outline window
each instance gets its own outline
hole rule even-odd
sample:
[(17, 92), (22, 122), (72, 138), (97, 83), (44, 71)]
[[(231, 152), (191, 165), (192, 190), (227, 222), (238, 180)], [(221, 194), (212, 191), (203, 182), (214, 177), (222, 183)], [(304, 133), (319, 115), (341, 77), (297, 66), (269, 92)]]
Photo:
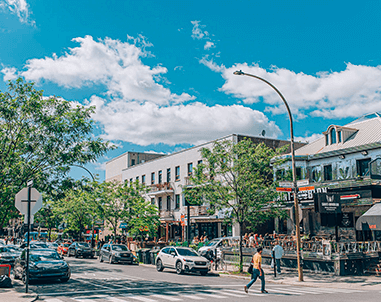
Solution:
[(178, 167), (175, 167), (175, 181), (179, 181), (180, 179), (180, 166), (176, 166)]
[(169, 196), (167, 196), (167, 210), (170, 211), (171, 209), (171, 197)]
[(329, 137), (327, 133), (325, 136), (325, 142), (326, 146), (329, 145)]
[(166, 176), (167, 179), (166, 180), (168, 184), (171, 180), (171, 170), (169, 167), (167, 170), (167, 178)]
[(335, 144), (336, 142), (336, 132), (334, 128), (332, 128), (330, 132), (331, 140), (331, 144)]
[(135, 164), (135, 159), (132, 159), (131, 162), (131, 166), (134, 166)]
[(144, 175), (142, 175), (142, 184), (145, 184), (146, 180), (146, 176)]
[(356, 164), (357, 166), (357, 175), (360, 176), (364, 176), (369, 175), (369, 164), (371, 160), (370, 158), (367, 159), (357, 160)]
[(192, 173), (193, 167), (193, 163), (188, 163), (187, 167), (188, 171), (188, 175), (189, 177)]
[(160, 211), (162, 208), (162, 197), (158, 197), (158, 207)]
[(129, 182), (131, 183), (129, 184), (133, 183), (133, 178), (130, 178)]
[(158, 171), (158, 184), (161, 184), (162, 182), (162, 170)]
[(197, 162), (198, 166), (200, 164), (202, 164), (202, 160), (198, 160), (198, 164)]
[(151, 204), (154, 205), (155, 205), (155, 198), (151, 198)]
[(340, 130), (336, 133), (338, 133), (338, 142), (341, 143), (342, 141), (342, 131)]
[(138, 183), (139, 179), (139, 176), (136, 176), (136, 180)]
[(175, 209), (179, 209), (180, 207), (180, 196), (181, 195), (177, 194), (175, 196)]
[(325, 166), (324, 167), (324, 180), (330, 180), (334, 179), (332, 177), (332, 165), (327, 165)]
[(301, 167), (296, 167), (296, 178), (297, 180), (301, 180), (302, 178), (302, 171)]
[(153, 171), (151, 174), (151, 184), (155, 184), (155, 174)]

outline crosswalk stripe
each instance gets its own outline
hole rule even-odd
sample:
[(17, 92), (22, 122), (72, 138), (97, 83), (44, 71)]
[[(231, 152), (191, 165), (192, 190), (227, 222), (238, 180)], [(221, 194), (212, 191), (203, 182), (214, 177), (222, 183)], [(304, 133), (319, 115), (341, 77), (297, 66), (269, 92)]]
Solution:
[(149, 298), (147, 298), (143, 296), (134, 296), (130, 295), (132, 296), (126, 296), (130, 299), (133, 299), (145, 302), (155, 302), (157, 301)]
[(295, 292), (300, 293), (306, 294), (304, 293), (315, 295), (319, 294), (323, 294), (325, 292), (320, 292), (312, 291), (308, 289), (302, 288), (287, 288), (287, 291)]
[[(232, 290), (226, 289), (223, 291), (228, 291), (234, 293), (238, 298), (238, 294), (239, 295), (243, 293), (243, 291)], [(247, 293), (244, 294), (245, 296), (242, 297), (246, 297), (246, 295), (257, 296), (260, 296), (265, 297), (266, 295), (258, 293), (254, 293), (250, 292), (249, 293), (245, 294)]]
[(290, 294), (293, 295), (291, 294), (298, 295), (303, 295), (303, 293), (294, 292), (292, 291), (288, 291), (288, 287), (287, 290), (283, 290), (282, 288), (282, 290), (274, 288), (271, 288), (272, 293), (273, 292), (277, 292), (286, 294)]
[(107, 299), (105, 300), (112, 302), (126, 302), (126, 300), (124, 300), (114, 297), (110, 296), (105, 298)]
[(207, 293), (197, 292), (194, 294), (198, 295), (207, 296), (210, 298), (214, 298), (221, 299), (229, 298), (228, 297), (219, 295), (217, 294)]
[(170, 301), (182, 301), (182, 299), (176, 298), (176, 297), (172, 295), (153, 294), (148, 296), (153, 297), (155, 297), (163, 299)]
[(206, 298), (196, 296), (189, 294), (190, 295), (186, 294), (182, 294), (178, 296), (184, 297), (188, 299), (198, 300), (202, 300)]
[(47, 299), (43, 301), (45, 302), (62, 302), (62, 300), (54, 298), (50, 299)]
[(237, 297), (238, 298), (243, 298), (247, 296), (243, 295), (242, 294), (241, 292), (240, 294), (228, 292), (224, 290), (223, 291), (221, 290), (222, 291), (214, 290), (206, 290), (204, 291), (211, 292), (224, 295)]

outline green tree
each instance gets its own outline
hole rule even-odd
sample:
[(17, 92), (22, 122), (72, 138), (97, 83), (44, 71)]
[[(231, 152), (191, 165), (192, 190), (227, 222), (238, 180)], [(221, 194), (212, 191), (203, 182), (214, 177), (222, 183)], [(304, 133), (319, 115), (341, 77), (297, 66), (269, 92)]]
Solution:
[(245, 139), (235, 144), (228, 140), (215, 142), (211, 149), (205, 148), (201, 149), (202, 161), (194, 170), (190, 179), (193, 185), (184, 189), (185, 198), (192, 204), (199, 204), (203, 202), (209, 203), (212, 211), (224, 210), (226, 214), (225, 217), (226, 222), (233, 223), (238, 223), (240, 240), (239, 251), (239, 270), (242, 271), (243, 258), (242, 255), (242, 230), (244, 225), (247, 225), (253, 229), (275, 215), (279, 216), (284, 214), (280, 209), (277, 202), (275, 186), (273, 182), (273, 171), (270, 165), (270, 159), (274, 157), (280, 153), (268, 147), (262, 143), (255, 145), (250, 139)]
[(147, 189), (144, 185), (137, 182), (133, 184), (123, 183), (114, 181), (110, 182), (105, 182), (99, 185), (95, 192), (96, 199), (100, 210), (100, 216), (106, 220), (114, 234), (115, 238), (121, 222), (125, 223), (127, 227), (126, 230), (132, 235), (154, 234), (157, 230), (159, 223), (158, 211), (156, 207), (144, 199), (143, 195), (147, 193)]
[(107, 142), (93, 136), (94, 121), (90, 117), (95, 111), (95, 107), (73, 106), (72, 103), (56, 97), (44, 97), (43, 92), (35, 89), (33, 83), (26, 83), (20, 78), (14, 82), (8, 81), (8, 91), (0, 93), (0, 229), (4, 227), (12, 217), (16, 217), (18, 213), (14, 206), (14, 196), (26, 183), (30, 179), (34, 179), (34, 186), (42, 192), (51, 191), (60, 186), (69, 173), (71, 165), (83, 165), (96, 160), (114, 147)]

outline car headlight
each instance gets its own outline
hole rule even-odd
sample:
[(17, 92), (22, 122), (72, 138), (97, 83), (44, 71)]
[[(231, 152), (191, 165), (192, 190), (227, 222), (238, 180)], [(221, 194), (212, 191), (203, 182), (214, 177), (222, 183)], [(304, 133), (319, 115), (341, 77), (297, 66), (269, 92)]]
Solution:
[(193, 260), (185, 259), (184, 260), (184, 261), (189, 263), (193, 263)]
[(119, 256), (121, 254), (118, 252), (113, 252), (112, 254), (116, 256)]

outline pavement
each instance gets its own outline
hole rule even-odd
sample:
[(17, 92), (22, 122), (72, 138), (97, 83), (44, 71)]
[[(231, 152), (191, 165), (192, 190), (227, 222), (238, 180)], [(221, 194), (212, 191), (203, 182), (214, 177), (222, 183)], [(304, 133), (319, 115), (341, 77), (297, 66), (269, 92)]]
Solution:
[[(332, 274), (318, 272), (304, 271), (303, 282), (299, 281), (298, 273), (296, 269), (283, 268), (281, 274), (274, 277), (273, 269), (269, 266), (264, 265), (263, 268), (265, 273), (266, 283), (300, 286), (308, 286), (322, 288), (360, 289), (377, 290), (381, 290), (381, 276), (372, 275), (356, 276), (336, 276)], [(13, 280), (13, 288), (7, 289), (0, 288), (0, 301), (5, 302), (33, 302), (38, 300), (38, 295), (31, 293), (25, 294), (25, 285), (19, 280)], [(224, 278), (233, 278), (250, 280), (250, 275), (244, 273), (239, 275), (233, 272), (237, 269), (236, 268), (228, 265), (225, 272), (217, 271), (212, 271), (212, 273), (217, 274)], [(153, 265), (140, 264), (140, 265), (154, 268)], [(247, 267), (243, 269), (246, 271)]]

